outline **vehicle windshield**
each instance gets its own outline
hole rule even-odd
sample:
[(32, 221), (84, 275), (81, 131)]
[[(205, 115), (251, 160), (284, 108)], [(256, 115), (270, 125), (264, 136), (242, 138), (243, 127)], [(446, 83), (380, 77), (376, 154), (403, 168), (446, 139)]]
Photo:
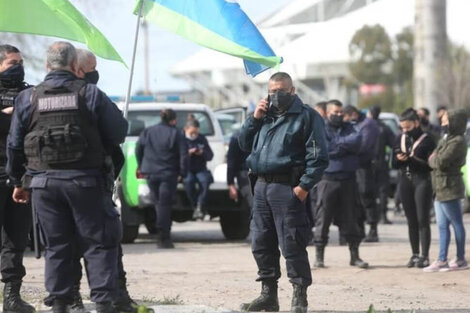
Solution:
[(395, 119), (389, 118), (380, 118), (382, 122), (388, 126), (393, 132), (395, 135), (399, 135), (401, 132), (400, 127)]
[[(161, 122), (160, 110), (132, 110), (134, 111), (129, 111), (128, 116), (129, 127), (128, 132), (128, 136), (139, 136), (144, 129), (157, 124)], [(193, 115), (195, 119), (199, 121), (200, 125), (200, 134), (207, 136), (214, 136), (214, 128), (211, 120), (207, 112), (203, 111), (187, 111), (177, 110), (176, 113), (177, 119), (177, 123), (176, 127), (179, 129), (183, 129), (188, 119), (188, 115)]]

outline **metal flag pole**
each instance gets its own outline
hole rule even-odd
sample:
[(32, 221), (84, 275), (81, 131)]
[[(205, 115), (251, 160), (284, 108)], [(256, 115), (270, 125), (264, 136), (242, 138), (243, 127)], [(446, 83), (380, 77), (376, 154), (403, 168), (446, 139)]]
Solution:
[(142, 14), (144, 2), (144, 0), (141, 0), (140, 2), (138, 15), (134, 42), (133, 53), (130, 70), (128, 87), (125, 101), (125, 105), (123, 113), (124, 118), (127, 118), (130, 99), (131, 95), (132, 83), (134, 71), (135, 62), (138, 40), (140, 25), (140, 21)]

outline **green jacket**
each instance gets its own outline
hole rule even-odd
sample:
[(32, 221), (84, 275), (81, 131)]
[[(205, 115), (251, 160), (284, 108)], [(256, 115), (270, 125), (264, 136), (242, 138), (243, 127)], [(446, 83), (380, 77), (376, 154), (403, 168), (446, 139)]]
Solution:
[(432, 174), (433, 186), (436, 196), (436, 200), (441, 202), (464, 198), (465, 192), (465, 188), (461, 172), (461, 167), (465, 165), (467, 150), (467, 146), (464, 134), (466, 130), (467, 116), (464, 110), (454, 110), (448, 112), (449, 118), (449, 123), (448, 134), (442, 138), (432, 156), (430, 157), (429, 164), (433, 170)]

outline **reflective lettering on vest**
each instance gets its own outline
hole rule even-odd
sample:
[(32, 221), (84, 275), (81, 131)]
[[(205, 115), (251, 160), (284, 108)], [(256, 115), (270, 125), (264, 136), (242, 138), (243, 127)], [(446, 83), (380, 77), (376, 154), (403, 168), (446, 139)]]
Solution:
[(78, 110), (78, 98), (76, 94), (70, 95), (62, 95), (49, 97), (39, 98), (38, 101), (38, 109), (40, 113), (47, 112), (63, 111), (74, 110)]

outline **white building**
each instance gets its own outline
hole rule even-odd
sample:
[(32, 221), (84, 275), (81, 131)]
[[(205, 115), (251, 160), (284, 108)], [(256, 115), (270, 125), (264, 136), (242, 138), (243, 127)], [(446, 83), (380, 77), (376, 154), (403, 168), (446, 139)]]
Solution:
[[(296, 0), (257, 23), (259, 28), (277, 55), (282, 56), (284, 61), (279, 70), (286, 71), (292, 75), (299, 94), (304, 101), (311, 104), (323, 99), (336, 98), (348, 102), (355, 102), (355, 95), (347, 95), (342, 83), (345, 78), (349, 76), (348, 64), (350, 60), (348, 47), (351, 39), (356, 31), (366, 25), (381, 24), (392, 37), (414, 23), (414, 0)], [(174, 76), (186, 79), (193, 88), (204, 93), (207, 102), (217, 107), (240, 105), (247, 105), (251, 102), (255, 102), (266, 94), (266, 83), (270, 75), (278, 69), (267, 71), (254, 79), (245, 74), (242, 60), (208, 49), (203, 50), (177, 64), (171, 71)], [(448, 32), (451, 39), (470, 47), (470, 38), (464, 32), (470, 27), (467, 16), (470, 11), (470, 0), (448, 0)]]

